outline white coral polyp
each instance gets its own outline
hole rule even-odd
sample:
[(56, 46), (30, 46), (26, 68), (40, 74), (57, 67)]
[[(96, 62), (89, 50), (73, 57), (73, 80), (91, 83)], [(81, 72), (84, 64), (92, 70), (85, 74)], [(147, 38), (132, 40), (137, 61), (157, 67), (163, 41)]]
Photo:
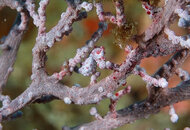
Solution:
[(178, 120), (178, 115), (176, 114), (172, 114), (172, 117), (171, 115), (170, 119), (172, 123), (176, 123)]
[(170, 105), (169, 115), (171, 116), (170, 119), (172, 123), (176, 123), (178, 120), (178, 115), (176, 113), (173, 105)]
[(83, 2), (81, 5), (82, 9), (83, 8), (88, 12), (92, 10), (93, 9), (93, 5), (92, 4), (87, 2)]
[(163, 88), (167, 87), (168, 85), (168, 83), (165, 78), (161, 78), (160, 80), (159, 78), (159, 86)]
[(71, 104), (72, 101), (71, 100), (69, 97), (65, 97), (64, 100), (65, 104)]
[(96, 115), (97, 113), (97, 109), (94, 107), (93, 106), (90, 110), (90, 115)]
[(104, 90), (102, 87), (99, 87), (98, 90), (101, 94)]

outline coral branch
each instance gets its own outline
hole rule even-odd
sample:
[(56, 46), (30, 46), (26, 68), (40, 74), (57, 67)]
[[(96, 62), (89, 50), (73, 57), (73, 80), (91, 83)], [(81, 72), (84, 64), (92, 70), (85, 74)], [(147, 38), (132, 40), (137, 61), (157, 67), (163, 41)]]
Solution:
[(168, 39), (172, 41), (172, 44), (179, 44), (183, 47), (188, 48), (190, 48), (190, 37), (189, 39), (190, 36), (187, 36), (187, 38), (185, 41), (184, 37), (178, 36), (175, 35), (174, 32), (167, 28), (165, 28), (165, 32), (168, 36)]
[[(89, 2), (78, 0), (66, 0), (67, 4), (66, 10), (62, 13), (58, 22), (48, 33), (46, 30), (46, 10), (49, 0), (40, 0), (38, 9), (36, 9), (36, 1), (32, 0), (26, 0), (26, 2), (11, 0), (0, 0), (0, 9), (7, 6), (18, 11), (19, 15), (16, 22), (10, 31), (7, 37), (0, 38), (0, 48), (2, 52), (0, 56), (0, 91), (5, 86), (9, 75), (13, 69), (13, 65), (16, 59), (16, 55), (22, 38), (28, 22), (28, 14), (32, 19), (34, 24), (38, 31), (36, 42), (32, 51), (33, 56), (32, 67), (31, 83), (28, 88), (15, 99), (11, 100), (8, 95), (2, 95), (0, 92), (0, 100), (2, 103), (0, 110), (0, 122), (8, 121), (21, 116), (22, 114), (19, 110), (32, 103), (45, 103), (57, 99), (63, 101), (66, 105), (75, 104), (81, 105), (90, 104), (96, 104), (107, 98), (111, 100), (109, 112), (103, 117), (98, 113), (96, 108), (92, 107), (90, 111), (91, 115), (95, 116), (96, 120), (92, 122), (81, 125), (72, 129), (112, 129), (142, 118), (147, 118), (150, 114), (154, 114), (160, 111), (160, 109), (166, 106), (170, 106), (169, 114), (172, 122), (176, 122), (178, 119), (172, 104), (185, 100), (190, 99), (190, 77), (188, 72), (177, 67), (183, 64), (185, 60), (189, 55), (190, 39), (189, 34), (186, 36), (177, 36), (168, 28), (173, 21), (179, 16), (180, 18), (178, 23), (179, 27), (188, 28), (190, 19), (188, 14), (189, 0), (166, 0), (164, 6), (160, 8), (154, 7), (147, 2), (142, 2), (144, 8), (148, 15), (152, 17), (152, 24), (144, 33), (138, 36), (134, 36), (132, 40), (134, 40), (139, 44), (136, 48), (129, 45), (126, 46), (124, 50), (127, 54), (126, 58), (119, 65), (107, 60), (104, 47), (95, 45), (102, 36), (104, 32), (108, 27), (107, 20), (116, 25), (117, 31), (125, 32), (128, 24), (124, 12), (124, 0), (114, 0), (115, 15), (110, 12), (105, 12), (103, 2), (93, 2), (93, 4)], [(97, 16), (100, 22), (97, 30), (87, 42), (81, 48), (77, 49), (74, 57), (64, 62), (60, 71), (49, 76), (46, 70), (47, 53), (57, 41), (61, 41), (63, 36), (67, 36), (71, 33), (73, 29), (72, 25), (76, 22), (86, 18), (88, 12), (93, 10), (95, 6)], [(147, 83), (148, 97), (142, 101), (117, 111), (116, 106), (120, 98), (131, 91), (131, 86), (118, 90), (119, 86), (126, 86), (126, 79), (132, 74), (138, 75)], [(152, 56), (156, 57), (170, 55), (175, 53), (155, 74), (151, 76), (146, 73), (146, 71), (139, 67), (141, 60)], [(75, 72), (84, 76), (91, 76), (89, 85), (83, 87), (77, 84), (70, 87), (59, 81)], [(174, 88), (168, 88), (168, 79), (174, 74), (178, 75), (182, 81)], [(102, 71), (108, 69), (112, 71), (110, 75), (98, 81), (101, 73), (97, 71), (99, 67)], [(71, 129), (68, 127), (63, 127), (63, 129)], [(127, 43), (118, 43), (123, 45)], [(0, 123), (0, 129), (2, 128)]]
[(124, 4), (123, 0), (115, 0), (116, 15), (116, 18), (117, 24), (119, 27), (122, 26), (126, 23), (126, 20), (124, 12)]
[[(77, 64), (82, 62), (82, 59), (87, 57), (90, 52), (94, 47), (96, 45), (94, 45), (99, 39), (102, 35), (103, 33), (107, 28), (107, 24), (105, 22), (101, 22), (100, 24), (99, 22), (99, 27), (97, 31), (92, 35), (91, 39), (86, 42), (86, 45), (79, 49), (78, 49), (76, 54), (74, 58), (69, 59), (69, 64), (70, 70), (71, 72), (75, 69), (74, 68)], [(88, 59), (89, 61), (93, 58), (92, 57)]]
[(170, 119), (172, 123), (176, 123), (178, 119), (178, 115), (176, 113), (173, 105), (170, 105), (169, 115), (172, 117)]
[[(5, 86), (7, 81), (8, 77), (13, 70), (13, 66), (15, 62), (17, 54), (17, 52), (21, 42), (21, 40), (24, 34), (24, 30), (20, 30), (20, 26), (22, 22), (21, 16), (19, 15), (16, 20), (13, 27), (12, 28), (9, 33), (8, 36), (5, 37), (3, 41), (4, 41), (0, 49), (2, 48), (3, 50), (1, 55), (0, 56), (0, 74), (0, 91), (2, 91), (2, 87)], [(28, 18), (26, 16), (26, 22), (28, 22)], [(26, 29), (26, 26), (23, 26), (25, 27), (21, 29)]]
[(160, 87), (164, 88), (168, 86), (168, 83), (165, 78), (163, 78), (157, 79), (150, 76), (141, 68), (138, 66), (137, 65), (135, 71), (134, 69), (134, 74), (140, 75), (145, 82), (147, 82), (147, 86), (148, 86), (152, 85), (156, 87)]
[(189, 80), (178, 86), (179, 87), (169, 89), (165, 92), (158, 93), (158, 98), (154, 102), (150, 102), (147, 100), (142, 101), (134, 104), (128, 107), (117, 111), (117, 118), (113, 118), (111, 114), (106, 115), (102, 120), (96, 120), (92, 122), (81, 125), (72, 129), (73, 130), (82, 129), (86, 130), (87, 129), (102, 129), (100, 128), (111, 129), (116, 128), (125, 124), (128, 124), (135, 121), (136, 120), (149, 117), (149, 115), (158, 113), (160, 110), (160, 109), (164, 107), (181, 101), (184, 100), (190, 99), (190, 82)]
[(154, 21), (149, 28), (140, 36), (140, 38), (139, 43), (140, 41), (144, 43), (145, 43), (149, 40), (153, 38), (154, 36), (158, 34), (162, 31), (163, 27), (169, 24), (172, 19), (173, 21), (173, 17), (175, 9), (182, 6), (186, 4), (187, 3), (183, 0), (168, 0), (167, 4), (163, 7), (159, 14), (160, 18), (157, 21), (155, 25)]
[(95, 5), (94, 5), (96, 8), (96, 12), (99, 19), (101, 21), (109, 20), (111, 23), (115, 24), (120, 27), (124, 25), (126, 22), (126, 18), (124, 12), (124, 4), (123, 0), (114, 0), (116, 12), (116, 16), (114, 15), (110, 12), (106, 12), (104, 11), (102, 3), (95, 3)]

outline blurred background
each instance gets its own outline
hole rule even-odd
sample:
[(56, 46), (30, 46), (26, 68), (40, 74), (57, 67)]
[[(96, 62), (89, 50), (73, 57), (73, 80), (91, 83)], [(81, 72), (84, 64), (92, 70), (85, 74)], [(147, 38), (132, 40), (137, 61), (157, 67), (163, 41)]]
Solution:
[[(23, 109), (23, 117), (7, 122), (3, 124), (5, 130), (29, 130), (33, 129), (44, 130), (60, 130), (62, 126), (74, 126), (95, 120), (93, 116), (90, 116), (89, 111), (92, 106), (96, 106), (99, 113), (103, 116), (108, 112), (109, 100), (107, 99), (95, 105), (87, 105), (83, 106), (73, 105), (67, 105), (62, 101), (55, 100), (46, 104), (33, 104), (29, 105)], [(49, 74), (59, 71), (64, 61), (73, 57), (76, 53), (76, 49), (83, 46), (86, 40), (90, 39), (91, 35), (98, 29), (98, 20), (94, 10), (89, 13), (87, 19), (74, 23), (72, 32), (68, 37), (64, 37), (61, 42), (57, 42), (50, 50), (48, 53), (47, 70)], [(10, 96), (12, 100), (19, 95), (30, 85), (31, 81), (30, 81), (32, 57), (32, 49), (35, 43), (35, 39), (37, 34), (37, 30), (30, 19), (29, 27), (22, 41), (14, 68), (14, 70), (9, 78), (7, 85), (4, 90), (4, 94)], [(118, 130), (134, 130), (138, 129), (145, 130), (151, 130), (149, 129), (160, 130), (166, 128), (171, 128), (171, 130), (181, 130), (186, 127), (190, 127), (190, 101), (184, 101), (174, 105), (179, 116), (178, 122), (174, 124), (170, 122), (170, 117), (168, 113), (168, 107), (162, 109), (159, 114), (153, 115), (146, 119), (142, 119), (130, 124), (118, 128)], [(125, 0), (125, 12), (127, 17), (127, 21), (133, 23), (135, 26), (135, 33), (140, 34), (151, 24), (151, 21), (142, 8), (141, 3), (137, 0)], [(98, 46), (104, 46), (105, 48), (107, 60), (109, 60), (119, 64), (124, 60), (126, 55), (123, 50), (115, 43), (114, 30), (115, 26), (109, 23), (109, 27), (102, 37), (97, 43)], [(142, 78), (132, 75), (127, 78), (127, 84), (132, 86), (132, 90), (130, 94), (122, 97), (117, 105), (117, 110), (126, 107), (135, 102), (145, 99), (147, 95), (146, 86), (145, 82), (140, 79)], [(57, 24), (61, 14), (66, 8), (66, 4), (64, 0), (51, 0), (47, 9), (47, 31)], [(7, 35), (17, 15), (16, 11), (6, 7), (0, 11), (0, 38)], [(168, 60), (170, 56), (158, 57), (156, 58), (152, 57), (142, 60), (140, 66), (145, 68), (148, 74), (153, 74), (162, 64)], [(67, 85), (71, 86), (77, 83), (84, 87), (88, 85), (90, 80), (90, 77), (85, 77), (75, 73), (70, 77), (65, 77), (61, 82)], [(189, 32), (177, 26), (177, 20), (170, 26), (175, 31), (177, 35), (183, 35)], [(115, 10), (111, 0), (109, 1), (103, 1), (105, 11), (115, 12)], [(173, 87), (180, 82), (179, 77), (173, 76), (169, 82), (169, 87)], [(101, 71), (101, 76), (98, 80), (102, 79), (111, 73), (111, 71), (103, 70), (98, 70)], [(190, 72), (190, 68), (188, 67), (190, 63), (189, 58), (183, 65), (184, 69)], [(138, 46), (131, 41), (127, 41), (127, 44), (131, 44), (133, 46)], [(159, 6), (163, 6), (163, 0), (159, 5)], [(35, 2), (39, 2), (39, 0)]]

